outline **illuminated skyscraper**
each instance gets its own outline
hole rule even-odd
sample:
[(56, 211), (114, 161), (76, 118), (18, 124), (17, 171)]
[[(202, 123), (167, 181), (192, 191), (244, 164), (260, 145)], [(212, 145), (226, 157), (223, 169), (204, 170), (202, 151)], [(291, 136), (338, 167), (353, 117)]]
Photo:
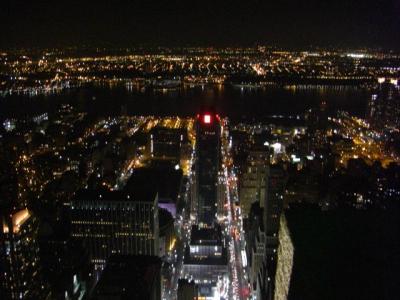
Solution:
[(368, 103), (367, 115), (367, 119), (374, 127), (378, 129), (391, 128), (398, 128), (400, 125), (400, 87), (397, 80), (384, 80), (386, 81), (381, 80), (378, 88), (376, 91), (371, 97), (370, 101)]
[(199, 288), (199, 296), (204, 297), (225, 297), (226, 286), (228, 281), (228, 260), (227, 251), (220, 226), (216, 225), (217, 217), (217, 211), (221, 212), (219, 197), (222, 197), (223, 191), (221, 186), (223, 182), (220, 170), (220, 145), (221, 129), (219, 116), (213, 113), (206, 112), (198, 116), (196, 124), (196, 151), (195, 174), (195, 199), (192, 213), (196, 217), (198, 225), (192, 226), (190, 241), (189, 245), (185, 248), (184, 269), (184, 275), (193, 279)]
[(218, 198), (217, 188), (218, 182), (218, 174), (220, 163), (220, 133), (221, 129), (219, 116), (213, 113), (204, 113), (199, 115), (196, 124), (196, 155), (197, 153), (195, 168), (196, 175), (197, 207), (194, 209), (197, 210), (197, 220), (200, 225), (211, 226), (214, 222), (216, 218)]

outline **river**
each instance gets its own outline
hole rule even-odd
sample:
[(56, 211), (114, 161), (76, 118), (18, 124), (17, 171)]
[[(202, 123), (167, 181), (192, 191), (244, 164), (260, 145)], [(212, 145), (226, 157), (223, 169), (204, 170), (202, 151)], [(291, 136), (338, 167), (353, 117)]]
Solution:
[(176, 90), (129, 89), (124, 85), (117, 85), (112, 87), (106, 86), (89, 86), (67, 90), (57, 94), (32, 96), (22, 95), (13, 95), (0, 98), (0, 117), (4, 118), (28, 116), (34, 114), (54, 111), (62, 103), (68, 103), (73, 105), (79, 110), (102, 115), (115, 115), (121, 113), (121, 109), (131, 115), (178, 115), (182, 116), (195, 115), (201, 106), (213, 106), (221, 115), (236, 118), (250, 118), (261, 119), (266, 116), (277, 114), (299, 114), (323, 101), (327, 102), (329, 113), (333, 114), (339, 110), (345, 110), (354, 115), (362, 117), (364, 116), (369, 94), (368, 90), (352, 86), (296, 86), (284, 87), (270, 86), (255, 88), (226, 85), (207, 85), (181, 88)]

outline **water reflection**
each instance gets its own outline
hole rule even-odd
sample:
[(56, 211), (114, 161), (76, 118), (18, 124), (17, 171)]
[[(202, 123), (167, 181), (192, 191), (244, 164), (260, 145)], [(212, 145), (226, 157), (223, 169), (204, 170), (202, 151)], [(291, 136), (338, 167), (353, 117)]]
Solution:
[(147, 88), (141, 83), (135, 82), (109, 85), (105, 86), (100, 84), (65, 91), (61, 93), (50, 95), (39, 95), (35, 97), (20, 95), (13, 95), (0, 99), (0, 116), (8, 117), (54, 110), (61, 103), (69, 103), (75, 105), (81, 110), (102, 115), (113, 114), (119, 114), (122, 106), (126, 107), (128, 114), (194, 115), (201, 105), (213, 105), (221, 114), (233, 117), (249, 116), (260, 117), (272, 114), (287, 114), (300, 113), (323, 100), (327, 102), (329, 111), (333, 113), (338, 110), (345, 110), (360, 117), (364, 115), (369, 92), (364, 89), (351, 86), (315, 86), (303, 85), (279, 87), (274, 85), (254, 86), (236, 86), (217, 84), (181, 85), (181, 87), (158, 89)]

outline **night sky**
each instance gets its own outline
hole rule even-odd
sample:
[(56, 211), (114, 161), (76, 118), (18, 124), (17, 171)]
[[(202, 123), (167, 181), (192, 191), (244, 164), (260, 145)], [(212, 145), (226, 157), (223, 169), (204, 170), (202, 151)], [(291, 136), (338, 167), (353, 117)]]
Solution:
[(0, 47), (41, 47), (87, 45), (92, 46), (132, 46), (137, 45), (182, 46), (198, 45), (203, 46), (243, 46), (263, 44), (294, 48), (313, 46), (360, 47), (376, 47), (400, 49), (400, 0), (326, 0), (281, 0), (269, 1), (253, 0), (209, 1), (172, 0), (156, 1), (152, 0), (76, 1), (3, 0), (0, 9)]

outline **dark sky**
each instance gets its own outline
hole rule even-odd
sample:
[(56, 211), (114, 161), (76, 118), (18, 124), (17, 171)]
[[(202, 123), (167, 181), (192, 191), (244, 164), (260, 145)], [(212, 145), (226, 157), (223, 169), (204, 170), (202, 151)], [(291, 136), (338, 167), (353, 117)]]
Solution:
[(33, 47), (40, 46), (105, 45), (126, 46), (142, 44), (173, 46), (197, 45), (212, 46), (265, 44), (286, 47), (331, 46), (400, 48), (400, 0), (273, 0), (249, 0), (201, 1), (165, 0), (161, 1), (149, 0), (70, 1), (58, 0), (47, 1), (39, 0), (2, 0), (0, 6), (0, 47)]

